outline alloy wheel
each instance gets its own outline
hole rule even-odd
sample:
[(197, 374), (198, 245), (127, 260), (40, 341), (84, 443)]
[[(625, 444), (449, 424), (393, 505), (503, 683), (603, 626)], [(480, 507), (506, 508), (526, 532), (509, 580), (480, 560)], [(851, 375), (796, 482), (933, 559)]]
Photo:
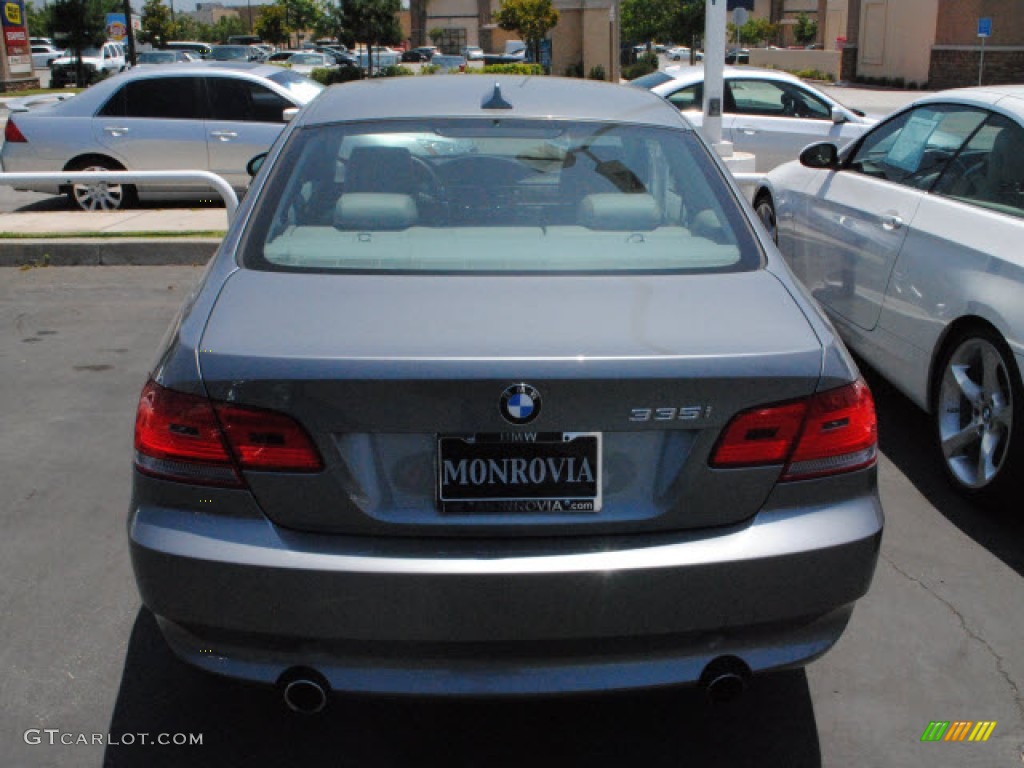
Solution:
[(940, 446), (948, 471), (964, 489), (979, 491), (988, 487), (997, 479), (1006, 464), (1013, 432), (1014, 401), (1009, 369), (1001, 350), (989, 340), (978, 336), (970, 336), (960, 342), (946, 359), (939, 388), (936, 417)]
[[(72, 196), (75, 203), (83, 210), (91, 211), (100, 210), (117, 210), (123, 207), (125, 202), (125, 191), (122, 184), (96, 183), (81, 183), (72, 185)], [(110, 169), (103, 166), (91, 166), (77, 169), (83, 171), (105, 171)]]

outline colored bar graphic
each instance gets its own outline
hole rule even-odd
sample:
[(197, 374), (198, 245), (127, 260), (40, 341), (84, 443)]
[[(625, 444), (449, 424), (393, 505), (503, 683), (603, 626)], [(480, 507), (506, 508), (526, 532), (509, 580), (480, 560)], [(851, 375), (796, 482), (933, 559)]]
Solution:
[(931, 721), (920, 738), (922, 742), (930, 742), (943, 740), (942, 739), (950, 725), (949, 721)]
[(955, 742), (971, 741), (976, 742), (983, 742), (988, 740), (992, 734), (997, 723), (996, 721), (943, 721), (930, 721), (921, 737), (921, 742), (936, 742), (940, 741)]

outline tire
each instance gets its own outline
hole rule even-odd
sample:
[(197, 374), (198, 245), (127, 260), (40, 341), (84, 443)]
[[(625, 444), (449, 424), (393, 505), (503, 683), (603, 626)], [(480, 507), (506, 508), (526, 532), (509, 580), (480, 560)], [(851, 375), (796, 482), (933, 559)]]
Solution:
[(960, 493), (988, 505), (1000, 505), (1020, 486), (1020, 469), (1024, 464), (1024, 397), (1019, 370), (1010, 350), (998, 333), (986, 326), (974, 326), (955, 333), (947, 344), (935, 375), (933, 421), (936, 446), (948, 479)]
[(769, 193), (764, 192), (759, 194), (755, 202), (755, 211), (768, 233), (774, 243), (778, 245), (778, 234), (776, 214), (772, 197)]
[[(69, 200), (74, 207), (87, 211), (101, 210), (106, 211), (124, 209), (134, 204), (137, 198), (135, 188), (130, 185), (110, 184), (102, 183), (92, 184), (72, 184), (67, 193)], [(119, 164), (106, 158), (86, 158), (69, 166), (67, 170), (74, 171), (91, 171), (124, 170)]]

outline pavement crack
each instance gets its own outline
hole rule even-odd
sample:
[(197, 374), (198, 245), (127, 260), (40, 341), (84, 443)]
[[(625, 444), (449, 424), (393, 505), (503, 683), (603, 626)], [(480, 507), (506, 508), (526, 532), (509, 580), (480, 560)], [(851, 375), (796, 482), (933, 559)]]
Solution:
[[(1017, 707), (1020, 721), (1024, 724), (1024, 697), (1018, 685), (1007, 671), (1004, 658), (980, 635), (972, 629), (962, 614), (953, 603), (936, 592), (920, 579), (912, 575), (898, 566), (892, 559), (883, 553), (881, 557), (892, 569), (905, 579), (918, 586), (947, 608), (956, 618), (963, 632), (981, 646), (991, 655), (995, 662), (995, 667), (1010, 689)], [(1022, 762), (1024, 762), (1024, 750), (1022, 750)]]

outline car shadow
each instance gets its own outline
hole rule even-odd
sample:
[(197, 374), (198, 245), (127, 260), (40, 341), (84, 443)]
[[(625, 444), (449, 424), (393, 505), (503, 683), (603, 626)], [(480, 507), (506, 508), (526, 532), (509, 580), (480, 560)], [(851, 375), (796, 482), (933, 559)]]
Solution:
[[(143, 608), (137, 616), (109, 729), (111, 736), (103, 764), (109, 768), (248, 765), (357, 766), (485, 766), (489, 768), (535, 766), (743, 766), (784, 765), (790, 768), (817, 767), (822, 764), (812, 702), (803, 669), (756, 677), (742, 698), (727, 704), (710, 704), (696, 687), (639, 693), (505, 699), (466, 699), (333, 696), (327, 710), (316, 716), (297, 715), (287, 710), (275, 689), (229, 681), (199, 672), (178, 660), (167, 647), (151, 614)], [(202, 734), (202, 746), (142, 744), (138, 733), (155, 740), (158, 734)]]
[(1024, 517), (1008, 508), (989, 508), (959, 495), (945, 478), (937, 451), (932, 444), (932, 427), (930, 417), (862, 360), (857, 361), (874, 395), (878, 417), (880, 450), (904, 475), (928, 501), (939, 512), (964, 533), (1024, 577)]

